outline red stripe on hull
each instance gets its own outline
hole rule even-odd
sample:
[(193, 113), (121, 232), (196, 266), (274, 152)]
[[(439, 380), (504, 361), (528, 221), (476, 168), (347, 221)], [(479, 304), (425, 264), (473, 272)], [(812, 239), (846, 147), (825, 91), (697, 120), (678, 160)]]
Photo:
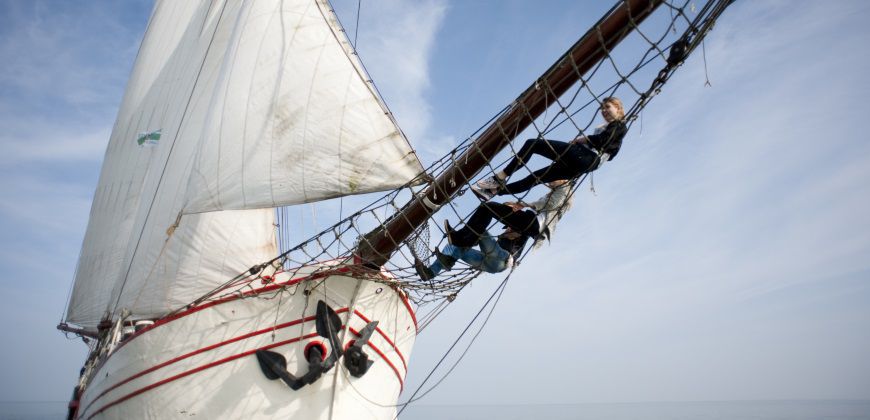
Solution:
[[(284, 287), (291, 286), (306, 280), (314, 280), (339, 273), (344, 274), (352, 271), (350, 267), (345, 266), (337, 269), (324, 271), (325, 272), (293, 279), (287, 281), (282, 283), (276, 283), (260, 288), (237, 294), (221, 299), (209, 302), (190, 308), (175, 314), (158, 320), (153, 324), (135, 333), (125, 341), (120, 344), (115, 350), (119, 349), (137, 337), (160, 326), (210, 307), (242, 298), (254, 296), (259, 294), (277, 290)], [(399, 296), (407, 310), (415, 326), (415, 332), (419, 331), (415, 313), (410, 304), (406, 295), (401, 291), (391, 286)]]
[[(131, 381), (175, 363), (202, 353), (242, 340), (314, 320), (315, 316), (307, 317), (251, 332), (189, 352), (146, 369), (135, 374), (113, 385), (94, 398), (82, 412), (83, 414), (98, 400), (113, 390)], [(89, 418), (112, 406), (149, 390), (189, 375), (254, 353), (256, 349), (219, 360), (181, 373), (135, 391), (108, 404), (87, 418)], [(400, 388), (403, 389), (403, 377), (396, 367), (377, 346), (369, 342), (368, 344), (393, 370), (400, 384)], [(378, 332), (393, 349), (403, 364), (404, 370), (407, 371), (407, 366), (404, 356), (392, 340), (378, 327)], [(317, 336), (316, 332), (307, 335), (262, 347), (259, 349), (267, 349)], [(367, 323), (372, 321), (358, 310), (354, 310), (354, 314)], [(343, 313), (348, 312), (348, 307), (337, 309), (336, 313)], [(358, 336), (359, 332), (353, 328), (348, 326), (349, 331)]]
[(258, 350), (265, 350), (292, 343), (317, 336), (316, 332), (302, 336), (272, 344), (224, 358), (178, 374), (139, 389), (109, 403), (87, 417), (89, 419), (96, 415), (113, 406), (158, 387), (198, 372), (247, 356), (254, 354)]
[[(376, 327), (376, 331), (383, 337), (386, 342), (394, 348), (400, 359), (403, 365), (405, 371), (407, 371), (407, 364), (405, 359), (394, 342), (378, 327)], [(354, 314), (361, 318), (361, 319), (367, 323), (372, 321), (357, 310), (354, 310)]]
[[(110, 387), (101, 393), (91, 401), (85, 409), (85, 411), (93, 404), (102, 397), (113, 390), (129, 382), (147, 374), (188, 358), (217, 348), (232, 343), (263, 334), (314, 320), (316, 316), (310, 316), (305, 318), (299, 319), (249, 333), (221, 342), (195, 350), (146, 369), (127, 378)], [(348, 308), (341, 308), (335, 313), (343, 313), (348, 311)]]
[[(317, 333), (311, 333), (306, 335), (268, 345), (227, 357), (169, 377), (134, 391), (107, 404), (88, 416), (87, 420), (111, 407), (163, 385), (202, 371), (240, 358), (252, 355), (259, 350), (265, 350), (289, 344), (314, 337), (318, 337)], [(403, 389), (403, 379), (398, 370), (379, 348), (370, 342), (367, 344), (390, 366), (394, 372), (400, 385), (400, 389)], [(358, 331), (352, 328), (348, 328), (353, 334), (359, 335)]]
[[(387, 358), (385, 354), (370, 341), (366, 344), (373, 349), (376, 353), (380, 355), (382, 359), (390, 366), (396, 375), (399, 381), (400, 385), (400, 389), (403, 390), (403, 379), (400, 373), (394, 364)], [(355, 335), (360, 336), (360, 333), (356, 330), (350, 327), (347, 328)]]

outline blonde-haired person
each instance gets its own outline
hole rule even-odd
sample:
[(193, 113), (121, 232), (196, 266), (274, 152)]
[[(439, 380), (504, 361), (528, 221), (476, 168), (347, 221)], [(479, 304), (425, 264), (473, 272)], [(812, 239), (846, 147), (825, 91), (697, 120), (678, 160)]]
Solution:
[[(471, 189), (483, 199), (488, 200), (497, 195), (518, 194), (529, 190), (536, 185), (562, 179), (574, 179), (585, 173), (593, 171), (598, 168), (603, 161), (613, 159), (620, 149), (623, 138), (627, 132), (627, 127), (624, 121), (625, 112), (621, 100), (615, 97), (608, 97), (602, 100), (600, 112), (606, 123), (596, 127), (594, 134), (587, 136), (579, 136), (570, 142), (566, 142), (542, 139), (529, 139), (504, 169), (493, 176), (479, 181)], [(515, 171), (525, 165), (532, 154), (543, 156), (553, 161), (551, 165), (535, 171), (521, 180), (511, 183), (505, 182)]]

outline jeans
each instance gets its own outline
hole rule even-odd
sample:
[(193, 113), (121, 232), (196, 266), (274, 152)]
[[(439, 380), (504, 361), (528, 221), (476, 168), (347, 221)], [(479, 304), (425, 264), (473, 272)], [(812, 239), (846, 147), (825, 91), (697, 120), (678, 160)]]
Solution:
[(563, 179), (573, 179), (584, 173), (589, 172), (595, 169), (599, 158), (595, 152), (582, 145), (541, 139), (531, 139), (526, 141), (514, 158), (508, 163), (504, 169), (505, 174), (509, 176), (521, 167), (525, 166), (530, 155), (535, 154), (545, 157), (553, 161), (551, 165), (533, 172), (528, 176), (518, 181), (508, 184), (497, 195), (516, 194), (527, 191), (536, 185)]
[[(465, 262), (472, 268), (490, 273), (497, 273), (506, 270), (509, 256), (509, 252), (498, 246), (495, 238), (488, 234), (480, 238), (479, 244), (480, 250), (466, 247), (460, 247), (449, 244), (445, 246), (441, 253)], [(436, 275), (442, 271), (453, 267), (446, 267), (436, 258), (435, 262), (428, 268)]]

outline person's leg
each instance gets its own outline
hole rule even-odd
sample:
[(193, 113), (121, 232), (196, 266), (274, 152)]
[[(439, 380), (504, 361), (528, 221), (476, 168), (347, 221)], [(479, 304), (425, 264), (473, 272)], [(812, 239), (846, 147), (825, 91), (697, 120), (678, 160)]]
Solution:
[(526, 141), (514, 157), (505, 167), (502, 171), (508, 177), (521, 167), (525, 165), (532, 154), (537, 154), (557, 162), (561, 157), (567, 153), (571, 144), (564, 142), (539, 139), (531, 139)]
[[(455, 259), (459, 259), (462, 254), (462, 249), (456, 246), (449, 244), (447, 244), (441, 251), (442, 254), (446, 255)], [(446, 266), (442, 261), (435, 257), (435, 261), (429, 266), (429, 270), (435, 275), (439, 274), (443, 270), (448, 270), (452, 268), (452, 266)]]
[(478, 243), (481, 236), (487, 234), (487, 228), (493, 218), (516, 231), (525, 233), (530, 236), (536, 236), (539, 232), (535, 212), (528, 210), (516, 211), (503, 203), (487, 202), (479, 205), (464, 227), (449, 234), (453, 245), (460, 247), (470, 248)]
[(481, 239), (478, 245), (480, 249), (485, 255), (489, 255), (499, 248), (497, 244), (495, 239), (490, 235), (484, 235)]
[(497, 245), (496, 239), (491, 236), (486, 236), (481, 239), (479, 245), (483, 256), (480, 266), (480, 270), (492, 273), (497, 273), (503, 271), (507, 268), (508, 252)]
[(438, 275), (444, 268), (440, 261), (436, 259), (433, 263), (429, 265), (428, 269), (433, 277)]
[(512, 211), (508, 214), (503, 214), (497, 217), (500, 222), (514, 230), (532, 237), (537, 236), (540, 232), (535, 212), (531, 210), (524, 210), (520, 211)]
[[(478, 235), (475, 244), (479, 241), (481, 236), (489, 233), (486, 230), (490, 221), (494, 218), (506, 226), (511, 227), (514, 231), (521, 232), (528, 232), (537, 226), (536, 216), (534, 211), (530, 210), (525, 210), (517, 211), (509, 206), (502, 203), (491, 202), (487, 202), (480, 205), (464, 229), (471, 227)], [(531, 236), (537, 235), (537, 231), (528, 234)], [(475, 216), (481, 216), (478, 220)]]
[(498, 273), (504, 271), (508, 268), (508, 259), (509, 255), (505, 254), (504, 258), (485, 258), (480, 269), (483, 271), (490, 273)]
[(491, 203), (487, 202), (479, 205), (466, 222), (465, 226), (456, 230), (450, 235), (453, 245), (461, 247), (472, 247), (477, 244), (481, 236), (486, 234), (486, 229), (491, 222), (493, 217), (498, 217), (498, 215), (506, 215), (513, 211), (510, 207), (501, 203)]
[(473, 269), (482, 270), (482, 267), (484, 259), (484, 255), (479, 251), (473, 248), (466, 248), (462, 254), (459, 258), (466, 263)]
[(561, 160), (555, 162), (551, 165), (533, 172), (528, 176), (518, 181), (506, 185), (495, 194), (498, 195), (514, 195), (522, 193), (529, 190), (533, 187), (540, 184), (563, 179), (573, 179), (581, 175), (594, 169), (597, 162), (598, 156), (593, 152), (583, 146), (573, 145), (570, 150), (563, 155)]
[(572, 179), (575, 175), (573, 170), (560, 163), (555, 163), (552, 165), (535, 171), (528, 176), (518, 181), (506, 185), (495, 194), (498, 195), (516, 195), (528, 191), (533, 187), (540, 184), (563, 179)]

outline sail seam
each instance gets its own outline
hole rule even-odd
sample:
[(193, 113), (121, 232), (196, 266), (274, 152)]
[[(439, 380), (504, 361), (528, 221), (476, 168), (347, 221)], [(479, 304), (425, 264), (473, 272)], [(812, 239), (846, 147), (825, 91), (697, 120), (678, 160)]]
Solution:
[[(210, 39), (199, 68), (177, 129), (166, 158), (152, 198), (150, 203), (133, 251), (123, 280), (120, 287), (117, 298), (111, 311), (113, 317), (122, 296), (137, 253), (152, 210), (161, 185), (165, 173), (180, 133), (180, 129), (184, 124), (187, 113), (193, 98), (193, 94), (195, 91), (204, 66), (211, 51), (212, 45), (223, 17), (224, 12), (226, 8), (226, 2), (224, 2), (219, 16), (215, 25), (215, 29)], [(207, 15), (202, 18), (207, 18)]]

